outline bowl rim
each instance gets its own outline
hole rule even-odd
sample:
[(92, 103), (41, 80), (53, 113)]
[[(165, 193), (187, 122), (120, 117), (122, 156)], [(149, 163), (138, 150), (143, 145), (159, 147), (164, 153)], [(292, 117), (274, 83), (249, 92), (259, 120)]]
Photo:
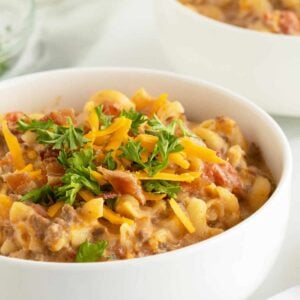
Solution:
[(255, 221), (258, 215), (262, 214), (272, 206), (278, 195), (283, 190), (290, 187), (292, 168), (292, 155), (289, 143), (285, 135), (280, 127), (272, 117), (261, 108), (246, 98), (216, 84), (190, 76), (179, 74), (172, 72), (141, 68), (115, 67), (82, 67), (76, 68), (59, 69), (34, 73), (8, 79), (0, 82), (0, 94), (2, 89), (12, 88), (21, 83), (26, 83), (26, 81), (33, 81), (43, 77), (61, 74), (66, 77), (70, 74), (99, 73), (116, 73), (114, 74), (124, 73), (136, 75), (149, 75), (157, 77), (164, 77), (176, 81), (182, 81), (188, 84), (194, 84), (203, 89), (214, 90), (229, 97), (231, 101), (245, 105), (245, 109), (261, 117), (264, 121), (271, 129), (275, 133), (276, 137), (281, 143), (283, 151), (283, 165), (280, 178), (279, 179), (276, 188), (271, 196), (263, 206), (247, 218), (236, 225), (226, 230), (220, 234), (207, 239), (185, 247), (163, 253), (138, 258), (103, 262), (78, 263), (70, 262), (50, 262), (29, 260), (4, 256), (0, 255), (0, 263), (15, 264), (36, 269), (43, 268), (54, 270), (66, 270), (80, 268), (82, 271), (87, 270), (92, 270), (95, 268), (106, 268), (132, 266), (141, 263), (158, 263), (163, 259), (170, 259), (182, 255), (194, 253), (199, 248), (204, 248), (223, 240), (228, 236), (233, 234), (242, 227), (248, 226), (248, 224)]
[[(195, 19), (198, 23), (200, 19), (201, 20), (217, 28), (218, 29), (231, 31), (234, 33), (239, 33), (246, 34), (259, 37), (277, 40), (279, 39), (300, 40), (300, 35), (291, 35), (279, 33), (265, 32), (247, 28), (237, 26), (229, 23), (221, 22), (201, 14), (187, 7), (183, 4), (176, 0), (162, 0), (171, 3), (169, 4), (174, 6), (174, 8), (181, 13), (185, 14), (187, 17)], [(158, 4), (161, 0), (156, 0)]]

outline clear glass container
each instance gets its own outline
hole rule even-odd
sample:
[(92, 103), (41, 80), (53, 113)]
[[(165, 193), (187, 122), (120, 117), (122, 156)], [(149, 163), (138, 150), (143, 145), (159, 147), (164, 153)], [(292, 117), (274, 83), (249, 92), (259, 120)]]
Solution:
[(35, 0), (0, 0), (0, 77), (2, 76), (15, 65), (25, 47), (33, 28), (34, 20)]

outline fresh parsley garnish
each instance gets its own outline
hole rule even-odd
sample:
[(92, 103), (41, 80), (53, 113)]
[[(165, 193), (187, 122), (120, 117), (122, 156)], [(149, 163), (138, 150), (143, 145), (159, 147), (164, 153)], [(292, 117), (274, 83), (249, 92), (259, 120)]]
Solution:
[(109, 151), (105, 156), (103, 163), (106, 165), (107, 169), (111, 170), (115, 170), (117, 168), (117, 164), (113, 158), (112, 155), (112, 151)]
[(66, 171), (62, 178), (63, 185), (59, 187), (55, 190), (55, 194), (56, 198), (65, 202), (71, 205), (74, 203), (77, 194), (82, 188), (86, 188), (96, 195), (100, 194), (101, 190), (99, 185), (96, 181), (91, 178), (90, 173), (95, 167), (93, 163), (93, 151), (90, 147), (86, 149), (81, 149), (80, 151), (71, 153), (69, 157), (65, 151), (61, 151), (58, 157), (58, 161), (66, 168)]
[(143, 114), (134, 110), (135, 109), (131, 109), (128, 111), (122, 111), (121, 116), (123, 116), (131, 120), (132, 120), (131, 127), (131, 129), (130, 130), (133, 135), (137, 135), (138, 133), (139, 127), (143, 124), (147, 122), (147, 117)]
[(157, 142), (151, 155), (146, 164), (146, 168), (145, 169), (150, 176), (153, 176), (162, 170), (167, 167), (169, 161), (168, 158), (169, 154), (183, 150), (183, 147), (179, 142), (177, 137), (168, 131), (161, 130), (158, 134), (158, 142)]
[(117, 197), (111, 199), (107, 199), (106, 198), (105, 203), (110, 209), (115, 210), (118, 199)]
[(148, 123), (151, 127), (148, 131), (148, 133), (157, 136), (158, 140), (147, 162), (142, 162), (141, 155), (144, 149), (139, 141), (128, 140), (128, 143), (120, 147), (122, 153), (121, 157), (125, 158), (135, 163), (140, 169), (144, 169), (150, 176), (153, 176), (162, 170), (167, 167), (169, 161), (168, 158), (170, 153), (178, 152), (183, 150), (183, 146), (179, 142), (178, 138), (174, 135), (176, 124), (177, 123), (173, 122), (166, 127), (156, 116), (154, 118), (148, 121)]
[(177, 120), (177, 124), (181, 131), (183, 135), (184, 136), (189, 137), (193, 137), (197, 138), (197, 135), (196, 135), (184, 124), (182, 120)]
[(122, 152), (121, 158), (124, 158), (133, 162), (140, 168), (142, 169), (146, 168), (146, 164), (143, 163), (141, 157), (141, 155), (144, 150), (144, 149), (142, 146), (140, 141), (129, 140), (128, 143), (120, 147), (120, 149)]
[(85, 188), (89, 190), (95, 194), (100, 194), (101, 191), (99, 186), (98, 183), (89, 178), (86, 177), (72, 172), (73, 171), (67, 171), (63, 177), (62, 176), (62, 181), (63, 185), (59, 187), (55, 190), (55, 194), (56, 198), (67, 203), (71, 205), (73, 205), (75, 201), (77, 193), (83, 188)]
[(161, 194), (168, 194), (166, 195), (170, 198), (176, 198), (177, 195), (180, 191), (180, 185), (176, 182), (167, 181), (163, 180), (151, 180), (149, 181), (144, 181), (143, 184), (143, 189), (147, 192), (149, 192)]
[(38, 143), (52, 146), (53, 149), (64, 149), (75, 150), (79, 147), (88, 142), (88, 140), (83, 135), (83, 130), (73, 125), (71, 118), (68, 118), (68, 127), (60, 126), (56, 124), (51, 120), (44, 121), (36, 120), (32, 120), (28, 123), (24, 120), (18, 120), (18, 130), (23, 131), (31, 131), (36, 133)]
[(97, 261), (103, 256), (104, 252), (108, 245), (108, 241), (102, 240), (95, 243), (89, 242), (87, 241), (81, 244), (78, 250), (75, 261), (78, 262), (95, 262)]
[(148, 120), (148, 125), (152, 128), (145, 131), (147, 132), (147, 133), (156, 135), (159, 133), (157, 132), (165, 131), (169, 133), (174, 135), (176, 127), (176, 120), (173, 120), (170, 124), (166, 125), (163, 124), (161, 120), (155, 114), (153, 118)]
[(110, 116), (104, 113), (103, 110), (103, 105), (99, 105), (95, 107), (95, 110), (97, 114), (99, 120), (101, 124), (101, 129), (104, 129), (110, 126), (112, 121), (112, 116)]
[(20, 201), (30, 201), (36, 203), (46, 202), (47, 203), (53, 196), (53, 191), (50, 185), (45, 185), (42, 187), (33, 189), (21, 197)]
[(76, 171), (83, 174), (84, 175), (89, 175), (90, 171), (90, 170), (95, 168), (93, 161), (94, 157), (93, 150), (92, 148), (88, 148), (84, 149), (79, 150), (81, 151), (72, 152), (69, 156), (64, 150), (60, 151), (59, 155), (57, 158), (58, 162), (64, 166), (66, 168), (70, 170)]

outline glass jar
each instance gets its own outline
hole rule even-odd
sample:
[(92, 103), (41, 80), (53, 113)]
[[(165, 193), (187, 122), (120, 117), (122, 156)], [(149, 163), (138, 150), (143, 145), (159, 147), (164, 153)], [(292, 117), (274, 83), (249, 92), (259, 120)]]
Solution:
[(34, 22), (34, 18), (35, 0), (0, 0), (0, 77), (2, 76), (15, 65), (25, 47), (29, 37), (32, 31)]

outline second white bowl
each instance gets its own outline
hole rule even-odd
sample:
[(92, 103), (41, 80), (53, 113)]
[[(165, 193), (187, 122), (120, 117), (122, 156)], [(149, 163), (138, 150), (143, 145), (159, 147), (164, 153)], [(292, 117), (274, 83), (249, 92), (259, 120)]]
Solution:
[(300, 86), (299, 82), (300, 74), (300, 37), (259, 32), (222, 23), (196, 13), (175, 0), (156, 0), (156, 9), (158, 17), (161, 41), (167, 57), (176, 70), (211, 81), (238, 92), (258, 104), (271, 113), (295, 116), (300, 116)]

